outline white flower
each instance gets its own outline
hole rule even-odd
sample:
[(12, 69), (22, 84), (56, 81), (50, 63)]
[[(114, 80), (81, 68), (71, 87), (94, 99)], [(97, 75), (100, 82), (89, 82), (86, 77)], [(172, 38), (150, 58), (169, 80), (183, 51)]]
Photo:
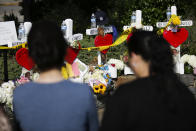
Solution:
[(196, 66), (196, 56), (192, 55), (191, 55), (188, 61), (188, 62), (194, 69)]
[(11, 85), (7, 82), (3, 83), (2, 86), (1, 84), (2, 88), (7, 88)]
[(123, 70), (125, 65), (123, 62), (123, 61), (116, 59), (111, 59), (106, 63), (109, 64), (115, 64), (115, 68), (118, 70)]
[(184, 54), (181, 58), (181, 62), (185, 63), (189, 61), (190, 55), (185, 54), (185, 56)]
[(39, 73), (33, 73), (32, 77), (32, 81), (35, 81), (39, 79)]
[(9, 81), (7, 82), (11, 85), (10, 86), (14, 88), (15, 86), (13, 81)]
[(4, 89), (5, 88), (0, 87), (0, 103), (5, 103), (6, 101), (6, 95)]
[(89, 72), (84, 75), (84, 82), (87, 83), (88, 83), (93, 80), (97, 80), (101, 82), (102, 83), (107, 84), (103, 76), (104, 72), (105, 71), (98, 69), (96, 69), (92, 72), (94, 73), (91, 73)]
[(13, 97), (13, 91), (15, 87), (14, 82), (10, 81), (3, 83), (0, 88), (0, 103), (5, 103), (9, 108), (13, 109), (12, 105)]

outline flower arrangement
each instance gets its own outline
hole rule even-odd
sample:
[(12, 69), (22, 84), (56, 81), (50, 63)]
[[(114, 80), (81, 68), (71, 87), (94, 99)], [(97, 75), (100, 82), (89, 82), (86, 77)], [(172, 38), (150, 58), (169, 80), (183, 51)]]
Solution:
[(111, 80), (111, 76), (108, 72), (109, 68), (108, 65), (102, 66), (104, 65), (100, 65), (96, 67), (90, 67), (88, 72), (84, 75), (84, 82), (89, 84), (92, 88), (95, 94), (101, 94), (103, 95), (107, 90), (111, 83), (112, 79)]
[(13, 100), (13, 91), (16, 87), (13, 81), (7, 81), (9, 82), (4, 82), (0, 87), (0, 103), (4, 104), (12, 110), (13, 110), (12, 102)]
[(186, 54), (181, 57), (181, 61), (184, 63), (186, 63), (186, 62), (194, 68), (196, 68), (196, 56), (194, 55), (190, 55)]
[(5, 106), (6, 106), (13, 111), (13, 93), (14, 89), (21, 85), (22, 84), (24, 84), (28, 82), (37, 80), (39, 77), (39, 73), (34, 73), (31, 71), (25, 70), (27, 69), (22, 69), (22, 72), (20, 78), (18, 79), (14, 82), (15, 81), (10, 81), (2, 83), (2, 85), (0, 87), (0, 103), (5, 104)]
[(101, 83), (98, 85), (93, 86), (93, 89), (94, 93), (99, 94), (99, 93), (103, 95), (105, 92), (107, 88), (104, 84)]
[(116, 59), (110, 59), (107, 63), (107, 64), (112, 65), (114, 65), (115, 66), (117, 70), (123, 70), (125, 66), (124, 62), (120, 60)]
[(182, 56), (180, 60), (182, 61), (180, 62), (187, 63), (193, 68), (193, 73), (196, 74), (196, 56), (194, 55), (190, 55), (186, 54)]

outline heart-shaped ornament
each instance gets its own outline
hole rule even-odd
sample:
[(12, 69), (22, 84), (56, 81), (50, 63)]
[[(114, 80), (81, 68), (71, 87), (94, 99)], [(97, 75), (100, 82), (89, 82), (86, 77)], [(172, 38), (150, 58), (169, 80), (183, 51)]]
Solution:
[[(113, 41), (113, 36), (110, 34), (106, 34), (105, 36), (101, 36), (101, 35), (96, 36), (94, 43), (96, 47), (103, 46), (105, 46), (112, 45)], [(101, 53), (106, 54), (109, 49), (107, 49), (102, 51), (101, 52)]]
[(131, 38), (133, 34), (134, 33), (130, 33), (128, 36), (126, 41), (128, 42)]
[(81, 48), (81, 46), (79, 42), (77, 42), (79, 46), (78, 49), (71, 47), (71, 46), (67, 48), (65, 59), (65, 61), (69, 63), (70, 64), (74, 63), (73, 62), (76, 58)]
[(15, 55), (17, 63), (28, 70), (31, 70), (35, 65), (32, 59), (33, 58), (30, 58), (29, 54), (28, 49), (24, 48), (19, 49), (16, 53), (16, 57)]
[(188, 32), (185, 28), (181, 28), (177, 31), (179, 32), (173, 32), (165, 30), (163, 33), (163, 37), (164, 37), (166, 41), (167, 39), (167, 42), (171, 45), (176, 48), (187, 40), (188, 36)]

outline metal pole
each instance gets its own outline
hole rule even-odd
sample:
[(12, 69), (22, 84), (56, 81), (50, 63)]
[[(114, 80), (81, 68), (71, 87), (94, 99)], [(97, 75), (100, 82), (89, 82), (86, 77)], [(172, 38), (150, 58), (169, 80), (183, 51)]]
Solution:
[(7, 57), (7, 50), (3, 50), (3, 54), (4, 64), (4, 81), (7, 82), (8, 80), (8, 70)]

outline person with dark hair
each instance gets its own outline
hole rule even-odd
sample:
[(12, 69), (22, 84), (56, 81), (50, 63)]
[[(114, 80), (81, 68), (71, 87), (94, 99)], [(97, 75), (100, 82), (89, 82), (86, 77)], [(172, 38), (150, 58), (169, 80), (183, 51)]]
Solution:
[(0, 131), (13, 131), (11, 123), (9, 120), (9, 119), (6, 113), (3, 108), (3, 106), (0, 106)]
[(67, 44), (59, 27), (55, 23), (47, 21), (42, 22), (34, 23), (28, 37), (29, 56), (31, 57), (37, 66), (40, 71), (40, 78), (36, 81), (27, 83), (22, 85), (18, 87), (14, 90), (13, 100), (14, 110), (16, 120), (19, 124), (20, 128), (25, 131), (87, 131), (98, 131), (98, 123), (96, 107), (94, 99), (91, 90), (87, 85), (75, 83), (64, 79), (61, 73), (61, 68), (64, 63), (64, 59), (66, 52)]
[(103, 26), (109, 23), (109, 19), (104, 11), (103, 11), (99, 8), (97, 7), (95, 14), (96, 20), (96, 24), (99, 26)]
[(171, 131), (196, 131), (196, 101), (193, 94), (189, 91), (187, 87), (179, 80), (177, 76), (174, 72), (174, 67), (172, 55), (172, 52), (168, 43), (160, 36), (158, 36), (155, 32), (139, 31), (135, 31), (131, 37), (128, 41), (129, 60), (129, 64), (131, 68), (134, 72), (138, 79), (120, 86), (106, 104), (106, 109), (103, 118), (101, 126), (100, 131)]

